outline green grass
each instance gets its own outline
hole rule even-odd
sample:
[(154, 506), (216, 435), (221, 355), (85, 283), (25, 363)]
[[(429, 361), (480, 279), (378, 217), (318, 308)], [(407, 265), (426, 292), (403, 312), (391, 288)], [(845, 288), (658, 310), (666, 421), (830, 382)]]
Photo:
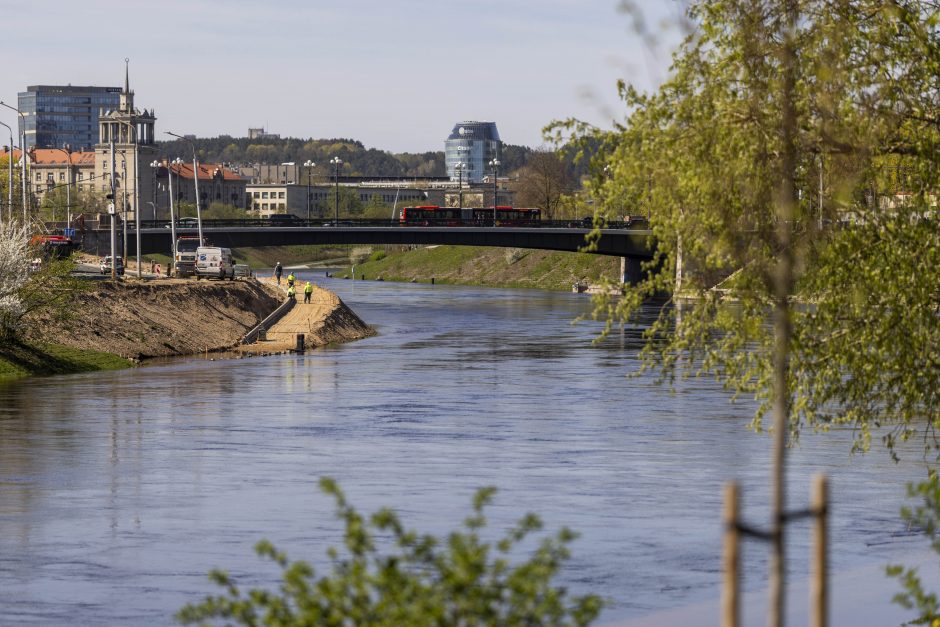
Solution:
[(254, 268), (271, 268), (279, 261), (284, 265), (292, 265), (336, 259), (342, 259), (344, 264), (348, 262), (351, 246), (298, 245), (294, 246), (252, 247), (233, 248), (233, 255), (238, 263), (244, 263)]
[[(430, 282), (433, 276), (436, 283), (446, 284), (479, 285), (564, 291), (570, 290), (573, 283), (581, 279), (597, 284), (603, 276), (615, 280), (619, 275), (619, 258), (587, 254), (533, 250), (451, 246), (437, 247), (400, 251), (390, 250), (385, 257), (355, 265), (356, 280), (364, 275), (367, 280), (381, 278), (388, 281), (419, 282)], [(351, 277), (351, 268), (337, 273), (338, 277)]]
[(0, 381), (9, 380), (32, 376), (42, 376), (104, 370), (115, 370), (130, 367), (132, 362), (113, 354), (89, 350), (78, 349), (62, 345), (49, 343), (29, 343), (14, 341), (0, 344)]

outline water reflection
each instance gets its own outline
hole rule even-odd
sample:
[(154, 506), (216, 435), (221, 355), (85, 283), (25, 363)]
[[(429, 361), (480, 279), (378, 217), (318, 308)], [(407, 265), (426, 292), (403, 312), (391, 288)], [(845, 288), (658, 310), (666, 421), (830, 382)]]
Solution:
[[(616, 600), (607, 618), (630, 616), (717, 595), (721, 484), (733, 476), (744, 483), (746, 515), (757, 524), (766, 519), (769, 440), (745, 431), (753, 406), (729, 404), (725, 392), (705, 380), (680, 381), (674, 391), (655, 386), (649, 377), (624, 378), (634, 368), (640, 330), (631, 326), (594, 345), (598, 323), (569, 324), (590, 307), (582, 295), (336, 281), (328, 283), (366, 320), (381, 328), (378, 337), (294, 356), (215, 361), (171, 360), (131, 371), (80, 375), (0, 386), (0, 605), (6, 622), (46, 624), (169, 624), (174, 609), (213, 590), (204, 577), (209, 568), (223, 565), (249, 582), (273, 581), (276, 574), (254, 558), (251, 546), (265, 536), (295, 556), (319, 561), (339, 536), (329, 502), (314, 489), (319, 475), (334, 475), (363, 511), (394, 504), (408, 523), (441, 534), (461, 522), (474, 489), (492, 483), (502, 490), (489, 516), (498, 530), (528, 511), (541, 512), (551, 529), (566, 524), (582, 533), (563, 581), (578, 592), (592, 590)], [(850, 432), (805, 438), (791, 456), (791, 504), (805, 503), (811, 473), (823, 470), (833, 475), (835, 568), (878, 560), (910, 540), (896, 516), (901, 480), (921, 474), (915, 463), (895, 467), (885, 456), (849, 457)], [(809, 531), (803, 523), (793, 528), (790, 563), (793, 573), (805, 573)], [(764, 551), (747, 549), (747, 585), (760, 587), (765, 572)]]

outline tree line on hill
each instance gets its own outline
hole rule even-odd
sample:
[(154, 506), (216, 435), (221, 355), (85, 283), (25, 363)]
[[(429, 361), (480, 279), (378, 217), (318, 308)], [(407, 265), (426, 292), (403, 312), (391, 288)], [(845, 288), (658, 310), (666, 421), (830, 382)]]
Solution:
[[(342, 138), (326, 139), (282, 138), (239, 138), (223, 135), (211, 138), (197, 138), (193, 140), (200, 160), (207, 162), (239, 164), (277, 164), (290, 162), (303, 163), (310, 160), (318, 164), (327, 164), (332, 157), (339, 157), (346, 165), (346, 174), (353, 176), (421, 177), (430, 176), (446, 176), (444, 151), (430, 151), (419, 153), (394, 153), (374, 148), (367, 148), (358, 140)], [(503, 164), (501, 170), (507, 174), (525, 166), (533, 149), (525, 146), (504, 144), (500, 158)], [(183, 139), (157, 143), (162, 154), (185, 157), (192, 153), (188, 144)]]

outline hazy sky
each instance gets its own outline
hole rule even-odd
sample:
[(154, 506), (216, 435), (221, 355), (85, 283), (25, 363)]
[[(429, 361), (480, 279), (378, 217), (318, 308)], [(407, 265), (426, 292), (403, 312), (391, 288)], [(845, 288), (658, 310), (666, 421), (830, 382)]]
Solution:
[[(15, 102), (17, 93), (34, 84), (123, 85), (124, 57), (130, 58), (130, 76), (138, 107), (156, 110), (158, 133), (169, 130), (182, 134), (246, 136), (248, 128), (261, 126), (282, 136), (355, 138), (367, 146), (394, 151), (440, 150), (454, 123), (463, 120), (496, 121), (503, 142), (541, 146), (541, 128), (551, 120), (573, 116), (604, 126), (621, 114), (615, 87), (618, 77), (646, 89), (662, 81), (669, 63), (668, 47), (654, 52), (633, 32), (631, 20), (618, 9), (618, 0), (210, 0), (84, 0), (78, 3), (61, 0), (0, 0), (0, 44), (8, 53), (0, 75), (0, 100)], [(638, 2), (645, 7), (655, 30), (661, 18), (675, 18), (680, 9), (674, 0)], [(660, 36), (667, 43), (679, 40), (675, 30)], [(12, 124), (16, 116), (0, 111), (0, 120)]]

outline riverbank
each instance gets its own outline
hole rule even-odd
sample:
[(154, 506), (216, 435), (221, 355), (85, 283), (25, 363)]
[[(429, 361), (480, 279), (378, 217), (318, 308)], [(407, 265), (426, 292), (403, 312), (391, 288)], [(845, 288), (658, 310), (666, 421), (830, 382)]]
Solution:
[(60, 344), (21, 342), (16, 341), (0, 344), (0, 382), (32, 376), (42, 376), (104, 370), (116, 370), (132, 366), (133, 362), (119, 356), (108, 353), (84, 349), (78, 349)]
[[(304, 349), (310, 349), (328, 345), (349, 342), (375, 335), (375, 330), (360, 319), (335, 293), (318, 286), (314, 287), (310, 303), (303, 303), (303, 282), (299, 282), (297, 301), (287, 314), (267, 331), (265, 339), (237, 347), (235, 351), (245, 354), (259, 354), (283, 352), (296, 348), (298, 334), (304, 334)], [(286, 280), (279, 287), (273, 279), (265, 278), (260, 280), (269, 290), (278, 290), (286, 296)]]
[[(93, 282), (87, 291), (77, 294), (66, 320), (58, 320), (49, 315), (31, 321), (22, 341), (3, 346), (0, 350), (0, 379), (6, 379), (126, 367), (146, 358), (191, 355), (237, 348), (244, 334), (258, 324), (283, 302), (285, 295), (276, 285), (253, 279), (230, 282), (165, 279), (146, 281), (130, 280)], [(318, 308), (306, 310), (305, 327), (308, 331), (307, 347), (349, 341), (374, 334), (338, 297), (326, 290), (318, 289)]]
[(233, 282), (178, 280), (167, 279), (155, 281), (98, 281), (87, 291), (77, 295), (69, 318), (62, 322), (51, 319), (40, 320), (28, 331), (27, 338), (32, 341), (47, 339), (77, 349), (104, 352), (135, 360), (167, 356), (188, 355), (227, 349), (237, 344), (243, 334), (275, 309), (279, 303), (278, 295), (255, 280), (241, 280)]
[[(602, 282), (602, 276), (614, 281), (619, 278), (620, 258), (581, 253), (573, 253), (511, 248), (448, 246), (432, 246), (402, 251), (391, 249), (387, 252), (378, 249), (367, 261), (354, 266), (355, 279), (426, 283), (430, 282), (463, 285), (537, 289), (555, 291), (570, 291), (573, 284), (580, 281), (595, 284)], [(335, 275), (342, 278), (352, 278), (353, 268), (347, 268)]]

